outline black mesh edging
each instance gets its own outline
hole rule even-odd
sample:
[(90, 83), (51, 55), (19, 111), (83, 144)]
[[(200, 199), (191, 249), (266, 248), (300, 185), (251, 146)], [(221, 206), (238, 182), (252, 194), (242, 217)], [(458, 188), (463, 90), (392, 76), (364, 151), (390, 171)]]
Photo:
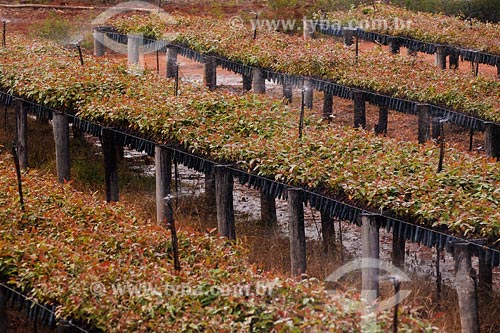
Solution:
[[(302, 88), (304, 80), (310, 80), (313, 85), (313, 89), (326, 92), (336, 97), (353, 100), (352, 91), (355, 90), (364, 91), (366, 100), (371, 104), (378, 106), (384, 106), (391, 110), (403, 113), (416, 115), (416, 105), (422, 103), (389, 96), (362, 89), (355, 88), (337, 84), (331, 81), (308, 77), (277, 72), (247, 65), (218, 56), (214, 56), (219, 64), (225, 69), (244, 75), (251, 77), (254, 69), (259, 69), (263, 71), (266, 79), (277, 84), (290, 84), (297, 88)], [(431, 112), (433, 116), (447, 119), (449, 123), (452, 123), (465, 128), (480, 131), (485, 131), (485, 120), (430, 104), (431, 106)], [(184, 45), (170, 44), (164, 48), (173, 47), (177, 48), (181, 55), (197, 62), (204, 63), (207, 56), (189, 48)], [(127, 43), (127, 35), (115, 33), (107, 33), (113, 40)], [(359, 31), (358, 33), (374, 34), (375, 37), (379, 38), (386, 43), (391, 36)], [(155, 40), (148, 40), (151, 45)], [(398, 36), (398, 39), (404, 39)]]
[[(486, 246), (472, 240), (459, 237), (408, 222), (396, 219), (391, 216), (376, 213), (383, 218), (381, 225), (389, 229), (399, 226), (398, 230), (404, 239), (431, 247), (445, 248), (449, 249), (452, 243), (459, 241), (468, 243), (472, 245), (474, 254), (486, 259), (493, 266), (500, 266), (500, 250)], [(365, 210), (334, 199), (315, 192), (311, 189), (301, 189), (304, 193), (304, 203), (316, 209), (327, 213), (332, 217), (352, 223), (358, 223), (358, 218)], [(261, 189), (266, 193), (280, 199), (287, 199), (286, 191), (290, 185), (232, 167), (226, 166), (233, 176), (239, 179), (240, 184)], [(172, 151), (174, 160), (195, 171), (207, 173), (212, 171), (217, 162), (199, 156), (176, 147), (165, 146)], [(151, 156), (154, 156), (155, 146), (159, 144), (148, 139), (127, 133), (119, 129), (107, 128), (114, 133), (116, 142), (138, 151), (144, 151)], [(67, 114), (75, 125), (81, 130), (91, 135), (101, 137), (104, 126), (80, 118), (72, 114)], [(32, 104), (28, 111), (39, 110), (51, 115), (57, 111), (23, 100), (23, 104)]]
[[(377, 42), (387, 46), (390, 42), (395, 42), (400, 46), (408, 48), (412, 50), (428, 54), (433, 54), (437, 52), (438, 47), (445, 47), (447, 51), (462, 56), (464, 60), (471, 61), (492, 66), (500, 65), (500, 56), (476, 50), (452, 46), (448, 44), (427, 43), (412, 38), (400, 36), (396, 36), (367, 31), (358, 28), (354, 30), (354, 35), (363, 40), (373, 42)], [(333, 27), (326, 25), (318, 24), (316, 27), (316, 31), (325, 35), (337, 37), (341, 37), (343, 32), (343, 28)]]
[[(49, 327), (53, 327), (57, 325), (56, 309), (56, 305), (44, 305), (37, 302), (31, 298), (26, 296), (22, 293), (0, 282), (0, 287), (6, 299), (6, 305), (10, 308), (18, 311), (19, 312), (23, 311), (30, 321), (36, 321), (45, 326)], [(91, 332), (81, 327), (73, 321), (69, 320), (65, 322), (73, 328), (84, 333), (88, 333)], [(101, 332), (96, 330), (92, 330), (92, 332)]]

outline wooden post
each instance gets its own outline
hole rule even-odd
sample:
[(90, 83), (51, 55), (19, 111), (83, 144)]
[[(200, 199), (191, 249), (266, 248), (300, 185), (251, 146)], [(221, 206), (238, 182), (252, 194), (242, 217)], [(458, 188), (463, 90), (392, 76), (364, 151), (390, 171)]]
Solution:
[(205, 198), (207, 205), (207, 207), (211, 208), (212, 207), (216, 207), (216, 200), (215, 179), (215, 174), (213, 169), (210, 171), (205, 173)]
[(265, 192), (261, 189), (260, 193), (261, 219), (263, 224), (267, 227), (272, 228), (277, 228), (277, 221), (276, 206), (275, 197)]
[(155, 162), (156, 194), (157, 225), (166, 225), (167, 213), (165, 202), (165, 198), (171, 193), (172, 171), (172, 155), (170, 150), (165, 147), (157, 145), (155, 148)]
[(431, 124), (431, 138), (437, 142), (439, 139), (441, 135), (441, 121), (440, 123), (441, 118), (437, 117), (432, 117)]
[(321, 227), (323, 242), (323, 252), (326, 254), (332, 253), (335, 247), (335, 231), (334, 222), (332, 218), (330, 217), (328, 213), (321, 211)]
[(99, 57), (103, 56), (105, 53), (105, 47), (103, 43), (102, 42), (104, 38), (104, 33), (98, 30), (98, 28), (94, 28), (96, 29), (93, 29), (93, 38), (94, 52), (94, 56)]
[(293, 98), (293, 86), (289, 83), (285, 83), (287, 82), (283, 83), (283, 91), (284, 103), (287, 104), (291, 103)]
[(449, 57), (449, 68), (452, 69), (459, 69), (459, 59), (460, 61), (459, 53), (455, 52), (450, 52)]
[(330, 121), (332, 120), (333, 110), (333, 95), (325, 91), (324, 94), (323, 110), (322, 114), (322, 118), (325, 120)]
[(391, 38), (389, 42), (389, 49), (391, 54), (399, 54), (400, 52), (400, 43), (398, 38)]
[(313, 88), (312, 81), (308, 79), (305, 79), (303, 83), (304, 95), (304, 104), (306, 108), (312, 109), (313, 105)]
[(251, 75), (247, 75), (243, 74), (242, 77), (243, 92), (244, 91), (250, 91), (252, 88), (252, 77)]
[(492, 268), (486, 259), (485, 253), (483, 251), (479, 256), (479, 290), (483, 295), (487, 297), (491, 295), (492, 289), (492, 283), (493, 279), (492, 272)]
[(365, 97), (363, 92), (355, 90), (354, 92), (353, 90), (354, 106), (354, 127), (357, 128), (361, 127), (362, 128), (366, 128), (366, 112)]
[(315, 34), (314, 26), (314, 22), (311, 20), (304, 19), (303, 22), (303, 38), (307, 40), (307, 39), (311, 39), (314, 38), (314, 32)]
[(28, 166), (28, 153), (27, 122), (27, 112), (23, 106), (23, 101), (17, 100), (15, 105), (16, 117), (16, 128), (17, 132), (16, 139), (16, 145), (19, 158), (19, 162), (21, 170), (26, 170)]
[(109, 129), (105, 128), (102, 131), (102, 147), (104, 158), (105, 175), (106, 193), (106, 198), (107, 202), (115, 202), (119, 201), (118, 171), (117, 156), (117, 146), (114, 139), (114, 132)]
[(229, 238), (230, 239), (236, 239), (234, 215), (233, 202), (233, 175), (222, 165), (215, 165), (215, 172), (216, 202), (217, 208), (217, 214), (218, 228), (220, 236)]
[(177, 74), (177, 67), (178, 49), (175, 47), (168, 47), (166, 56), (167, 60), (166, 67), (166, 77), (169, 78), (175, 78)]
[(207, 56), (206, 58), (205, 56), (204, 69), (203, 81), (206, 87), (208, 87), (210, 91), (214, 91), (216, 89), (217, 79), (217, 62), (215, 57), (211, 56)]
[(266, 90), (265, 83), (265, 78), (264, 73), (259, 69), (255, 68), (253, 69), (252, 84), (252, 88), (255, 94), (265, 94)]
[(417, 51), (410, 48), (407, 48), (407, 55), (410, 56), (415, 56), (419, 53)]
[(485, 132), (485, 147), (487, 156), (499, 159), (500, 157), (500, 126), (494, 123), (489, 122), (485, 122), (486, 129)]
[(128, 52), (128, 64), (131, 65), (139, 65), (140, 43), (143, 37), (136, 35), (130, 34), (127, 36), (128, 38), (127, 48)]
[(64, 320), (59, 320), (58, 324), (57, 325), (57, 333), (71, 333), (72, 331), (72, 329), (68, 322)]
[(477, 290), (475, 272), (471, 264), (471, 251), (469, 245), (465, 243), (457, 243), (453, 245), (453, 253), (455, 264), (455, 281), (458, 299), (460, 313), (461, 327), (461, 333), (479, 333), (480, 331), (477, 297)]
[(305, 234), (304, 219), (303, 196), (301, 189), (294, 188), (287, 191), (288, 196), (287, 203), (288, 208), (289, 228), (290, 247), (291, 267), (291, 272), (292, 276), (299, 276), (306, 272), (306, 249)]
[(430, 106), (427, 104), (417, 104), (416, 109), (418, 117), (418, 143), (423, 144), (430, 140), (430, 126), (431, 121)]
[(384, 106), (379, 106), (379, 120), (377, 125), (376, 126), (376, 134), (383, 135), (387, 134), (388, 122), (388, 107)]
[[(372, 263), (375, 263), (379, 258), (379, 230), (377, 222), (378, 216), (373, 214), (365, 213), (361, 215), (362, 223), (361, 233), (362, 241), (362, 258), (364, 262), (362, 269), (362, 296), (369, 304), (373, 304), (379, 296), (379, 268), (373, 267)], [(366, 264), (365, 261), (369, 261)]]
[(58, 182), (63, 183), (70, 180), (70, 150), (69, 129), (68, 116), (61, 113), (53, 112), (53, 130), (55, 145), (55, 150)]
[(342, 30), (342, 34), (345, 46), (349, 46), (353, 45), (354, 29), (349, 28), (345, 28)]
[(405, 264), (405, 244), (406, 242), (404, 237), (399, 236), (402, 226), (399, 222), (394, 225), (393, 232), (392, 255), (392, 264), (397, 267), (403, 269)]
[(435, 57), (435, 65), (440, 69), (446, 69), (446, 62), (447, 52), (446, 47), (442, 46), (438, 46), (436, 50)]
[(0, 333), (7, 333), (7, 330), (9, 326), (8, 314), (7, 309), (7, 290), (1, 286), (0, 287)]

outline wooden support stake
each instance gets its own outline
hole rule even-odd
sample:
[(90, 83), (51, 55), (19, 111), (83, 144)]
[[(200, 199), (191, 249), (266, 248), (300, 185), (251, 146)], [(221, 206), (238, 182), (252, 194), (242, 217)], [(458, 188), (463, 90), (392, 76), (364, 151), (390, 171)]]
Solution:
[(323, 110), (322, 114), (322, 118), (327, 121), (331, 122), (332, 121), (333, 113), (333, 95), (325, 91), (324, 94)]
[(402, 234), (399, 230), (403, 227), (399, 222), (394, 225), (393, 231), (392, 254), (392, 264), (397, 267), (403, 269), (405, 264), (405, 246), (406, 242), (405, 238), (398, 235)]
[(94, 56), (99, 57), (104, 56), (105, 52), (105, 47), (103, 43), (102, 42), (104, 39), (104, 33), (99, 31), (95, 28), (93, 31), (93, 40), (94, 52)]
[(23, 106), (22, 101), (18, 100), (15, 102), (16, 120), (16, 145), (18, 157), (21, 170), (26, 170), (28, 167), (28, 155), (27, 118), (27, 112)]
[(395, 38), (391, 38), (390, 42), (389, 43), (389, 49), (391, 54), (399, 54), (400, 52), (400, 44), (399, 39)]
[(494, 123), (489, 122), (485, 122), (486, 129), (485, 132), (485, 147), (487, 156), (495, 158), (500, 159), (500, 126)]
[(266, 90), (264, 73), (259, 69), (255, 68), (253, 69), (252, 82), (252, 88), (255, 94), (265, 94)]
[(438, 68), (443, 70), (446, 69), (446, 64), (447, 52), (446, 47), (442, 46), (438, 46), (436, 50), (435, 57), (435, 64)]
[(384, 106), (379, 106), (379, 119), (378, 123), (375, 128), (375, 130), (376, 134), (381, 135), (385, 135), (387, 134), (388, 122), (388, 107)]
[(407, 55), (410, 56), (415, 56), (419, 53), (418, 52), (410, 48), (407, 48)]
[(304, 19), (303, 22), (303, 38), (307, 40), (307, 39), (311, 39), (314, 38), (315, 31), (314, 26), (314, 22), (311, 20)]
[(354, 127), (357, 128), (361, 127), (362, 128), (366, 128), (366, 109), (365, 96), (363, 92), (359, 91), (355, 90), (357, 91), (353, 91), (354, 105)]
[(426, 104), (417, 104), (416, 109), (418, 117), (418, 143), (423, 144), (430, 140), (430, 127), (431, 119), (430, 110), (430, 106)]
[(286, 81), (283, 85), (283, 91), (284, 103), (287, 104), (291, 103), (293, 98), (293, 87), (290, 83), (286, 83)]
[(379, 268), (373, 266), (379, 259), (379, 229), (377, 221), (378, 215), (368, 214), (364, 213), (361, 217), (362, 221), (361, 235), (362, 239), (362, 257), (363, 261), (362, 274), (362, 296), (369, 304), (373, 304), (379, 296)]
[(276, 228), (277, 226), (276, 202), (274, 196), (270, 195), (261, 189), (260, 192), (261, 219), (264, 225), (269, 228)]
[(9, 321), (8, 317), (7, 304), (8, 299), (7, 294), (7, 290), (1, 286), (0, 287), (0, 333), (7, 333), (7, 330), (9, 326)]
[(208, 87), (210, 91), (214, 91), (216, 89), (217, 81), (217, 63), (216, 58), (212, 56), (209, 56), (205, 58), (203, 79), (204, 85)]
[(166, 67), (166, 77), (169, 78), (175, 78), (177, 73), (177, 67), (178, 67), (177, 63), (178, 53), (178, 49), (175, 47), (168, 47), (166, 56), (167, 60)]
[(355, 29), (345, 28), (342, 30), (342, 34), (345, 46), (349, 46), (353, 45), (353, 40)]
[(69, 129), (68, 116), (64, 114), (53, 112), (53, 130), (55, 145), (56, 164), (58, 180), (60, 183), (64, 183), (70, 180), (70, 150)]
[(468, 243), (457, 243), (453, 245), (453, 253), (455, 264), (455, 281), (460, 313), (461, 327), (461, 333), (479, 333), (480, 331), (477, 297), (477, 291), (475, 271), (471, 264), (471, 251)]
[(127, 49), (128, 51), (128, 64), (131, 65), (139, 65), (140, 59), (139, 57), (140, 53), (140, 44), (142, 40), (141, 36), (129, 34), (127, 37), (128, 37)]
[(493, 289), (492, 288), (493, 277), (492, 272), (492, 267), (486, 259), (484, 252), (479, 255), (479, 290), (483, 296), (488, 297), (490, 296)]
[(304, 219), (303, 196), (301, 189), (294, 188), (292, 189), (288, 189), (287, 193), (288, 197), (287, 202), (288, 209), (289, 227), (290, 248), (291, 266), (291, 272), (292, 276), (300, 276), (306, 272), (306, 249), (305, 234)]
[(220, 236), (229, 238), (230, 239), (236, 239), (234, 215), (233, 202), (233, 175), (222, 165), (216, 165), (214, 170), (215, 174), (216, 199), (218, 228)]
[(324, 254), (329, 254), (334, 252), (335, 246), (335, 231), (334, 220), (330, 217), (328, 213), (321, 211), (321, 227), (323, 242), (323, 250)]
[(460, 61), (459, 53), (455, 52), (450, 52), (449, 57), (449, 68), (452, 69), (456, 70), (459, 69), (459, 59)]
[(312, 109), (313, 105), (313, 88), (312, 81), (307, 79), (303, 81), (304, 99), (304, 104), (306, 108)]
[(165, 226), (167, 217), (165, 198), (171, 194), (172, 172), (172, 153), (168, 148), (157, 145), (155, 148), (155, 162), (156, 194), (157, 225)]
[(437, 142), (440, 140), (441, 132), (441, 118), (437, 117), (431, 117), (431, 138)]
[(115, 142), (114, 136), (114, 132), (110, 129), (104, 128), (102, 131), (102, 147), (104, 158), (105, 177), (106, 191), (106, 198), (107, 202), (119, 202), (118, 170), (117, 157), (117, 146)]
[(250, 91), (252, 88), (252, 77), (251, 75), (247, 75), (243, 74), (242, 77), (243, 92), (244, 91)]
[(216, 200), (215, 179), (215, 174), (213, 169), (210, 171), (205, 173), (205, 200), (208, 208), (215, 208), (216, 206)]

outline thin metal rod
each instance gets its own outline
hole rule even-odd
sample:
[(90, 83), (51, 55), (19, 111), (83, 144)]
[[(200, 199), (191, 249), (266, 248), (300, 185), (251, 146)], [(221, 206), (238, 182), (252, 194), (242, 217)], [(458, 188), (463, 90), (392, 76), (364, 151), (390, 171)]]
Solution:
[(437, 295), (438, 301), (441, 297), (442, 285), (442, 275), (440, 269), (440, 257), (441, 251), (437, 246), (436, 249), (436, 285)]
[(253, 33), (253, 39), (255, 40), (257, 37), (257, 31), (258, 17), (258, 13), (256, 13), (255, 18), (255, 27)]
[(174, 96), (178, 96), (179, 84), (179, 65), (177, 62), (175, 69), (175, 79), (174, 90), (175, 88)]
[(5, 105), (4, 110), (4, 131), (6, 135), (7, 133), (8, 117), (8, 107), (9, 106)]
[(302, 94), (301, 109), (299, 123), (299, 139), (301, 139), (303, 135), (304, 116), (305, 110), (305, 89), (302, 89)]
[(176, 231), (174, 215), (173, 214), (172, 196), (168, 195), (165, 199), (165, 202), (167, 210), (167, 225), (171, 232), (171, 237), (174, 262), (174, 266), (175, 270), (180, 271), (181, 269), (180, 261), (179, 256), (178, 239)]
[(441, 123), (440, 132), (440, 151), (438, 168), (437, 173), (439, 173), (443, 170), (443, 166), (445, 151), (445, 147), (444, 128), (444, 123)]
[(344, 260), (343, 242), (342, 227), (342, 222), (339, 218), (339, 234), (340, 250), (340, 254), (341, 264), (343, 264)]
[(79, 44), (75, 47), (77, 47), (79, 55), (80, 62), (82, 66), (84, 65), (84, 61), (82, 52), (81, 47)]
[(21, 172), (19, 159), (18, 156), (17, 149), (15, 143), (13, 143), (12, 148), (12, 154), (14, 159), (18, 186), (19, 200), (22, 211), (26, 210), (25, 209), (24, 206), (24, 202), (22, 186)]
[(393, 333), (397, 333), (398, 331), (398, 309), (400, 301), (399, 299), (400, 283), (399, 279), (395, 278), (393, 282), (394, 282), (395, 299), (395, 303), (393, 317)]
[(356, 37), (355, 42), (356, 40), (355, 47), (355, 52), (356, 64), (358, 64), (359, 58), (359, 38), (357, 33), (356, 32)]
[(473, 142), (474, 130), (472, 127), (470, 130), (469, 146), (469, 151), (472, 151), (473, 149)]
[(159, 57), (159, 52), (157, 49), (156, 54), (156, 66), (157, 74), (160, 74), (160, 70)]
[(6, 48), (6, 20), (3, 20), (2, 23), (3, 23), (2, 38), (2, 47), (5, 48)]

